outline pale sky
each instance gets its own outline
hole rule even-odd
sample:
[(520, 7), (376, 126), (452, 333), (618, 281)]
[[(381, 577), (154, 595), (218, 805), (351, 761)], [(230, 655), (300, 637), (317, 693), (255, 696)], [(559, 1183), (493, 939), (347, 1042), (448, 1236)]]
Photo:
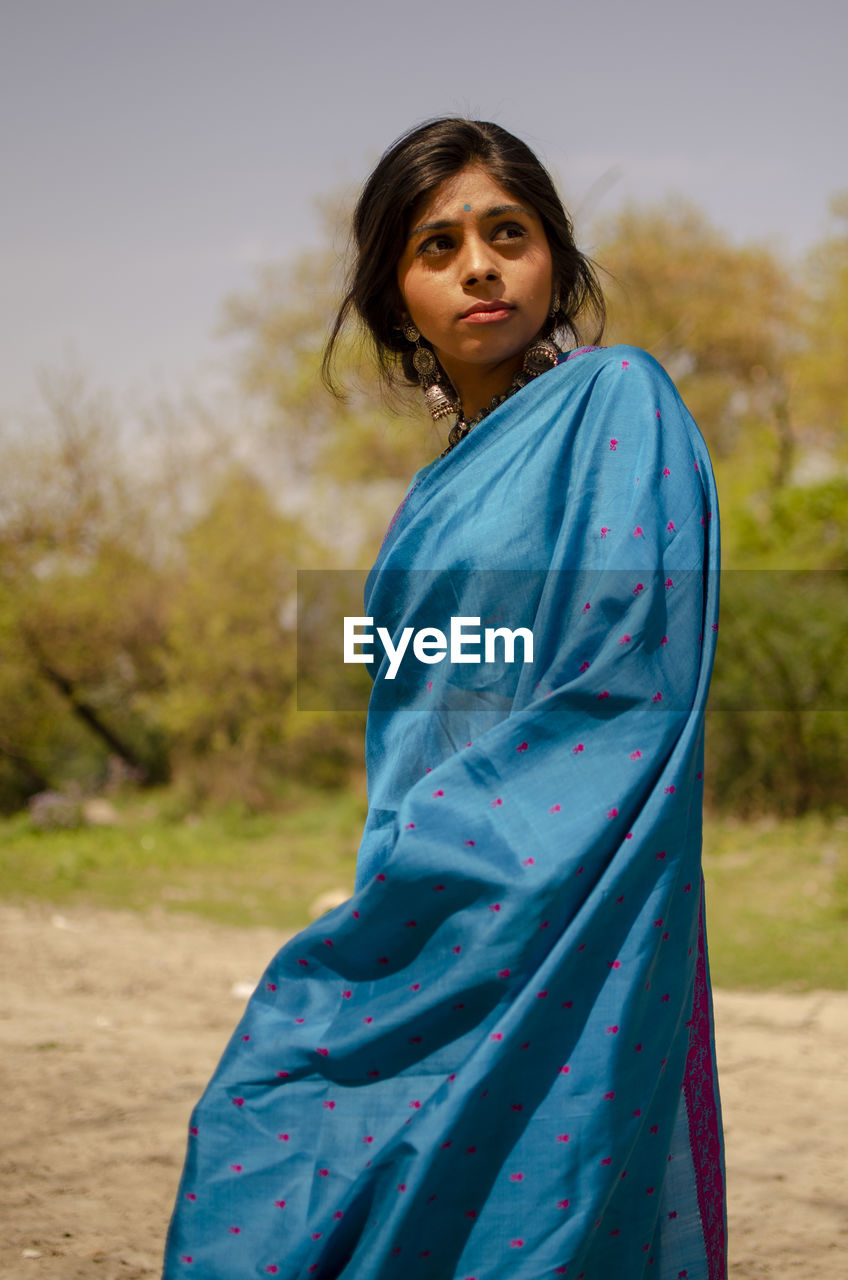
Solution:
[(253, 265), (292, 257), (321, 236), (315, 198), (362, 179), (384, 148), (404, 129), (435, 114), (465, 114), (497, 121), (529, 142), (554, 173), (581, 229), (591, 213), (611, 211), (625, 199), (660, 201), (673, 191), (688, 196), (733, 238), (766, 240), (793, 260), (826, 231), (829, 196), (848, 187), (848, 4), (843, 0), (699, 0), (532, 0), (526, 7), (506, 0), (348, 0), (0, 0), (0, 129), (3, 189), (0, 220), (0, 417), (37, 406), (35, 370), (80, 366), (95, 386), (141, 400), (183, 388), (209, 386), (230, 357), (230, 346), (214, 334), (225, 295), (250, 284)]

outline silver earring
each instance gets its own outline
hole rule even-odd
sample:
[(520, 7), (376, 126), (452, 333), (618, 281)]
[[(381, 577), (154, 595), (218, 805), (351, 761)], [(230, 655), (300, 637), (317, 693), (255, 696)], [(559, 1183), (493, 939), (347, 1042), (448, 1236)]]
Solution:
[(402, 332), (410, 343), (414, 343), (416, 348), (413, 354), (412, 361), (420, 380), (426, 405), (434, 422), (458, 412), (456, 406), (446, 393), (439, 380), (439, 371), (435, 355), (429, 347), (422, 346), (420, 342), (421, 335), (416, 326), (410, 321), (403, 326)]
[(529, 377), (534, 377), (553, 367), (558, 363), (559, 349), (552, 340), (545, 338), (538, 340), (528, 347), (525, 353), (523, 364), (523, 370)]
[(457, 407), (437, 380), (428, 386), (424, 387), (424, 399), (433, 420), (437, 422), (443, 418), (455, 415), (457, 411)]

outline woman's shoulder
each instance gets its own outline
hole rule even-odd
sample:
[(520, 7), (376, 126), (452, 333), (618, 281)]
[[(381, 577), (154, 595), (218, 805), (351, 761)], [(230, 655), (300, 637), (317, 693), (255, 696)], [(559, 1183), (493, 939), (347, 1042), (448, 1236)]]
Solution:
[(568, 375), (596, 377), (601, 373), (608, 375), (624, 375), (674, 388), (672, 380), (659, 361), (646, 350), (627, 344), (615, 344), (610, 346), (583, 346), (564, 352), (560, 359), (559, 366), (564, 366)]
[[(655, 357), (645, 350), (628, 344), (616, 344), (606, 347), (582, 347), (563, 354), (556, 371), (559, 393), (567, 400), (580, 403), (582, 413), (590, 418), (596, 415), (607, 418), (610, 413), (636, 414), (654, 425), (659, 424), (669, 410), (669, 418), (678, 418), (688, 426), (692, 420), (676, 386), (667, 372)], [(556, 384), (552, 378), (551, 391)]]
[(670, 375), (649, 352), (627, 343), (607, 347), (581, 348), (565, 354), (551, 378), (550, 422), (564, 429), (558, 433), (565, 456), (573, 449), (599, 457), (614, 454), (620, 469), (629, 457), (635, 467), (644, 467), (646, 456), (672, 453), (708, 463), (708, 454), (700, 432)]

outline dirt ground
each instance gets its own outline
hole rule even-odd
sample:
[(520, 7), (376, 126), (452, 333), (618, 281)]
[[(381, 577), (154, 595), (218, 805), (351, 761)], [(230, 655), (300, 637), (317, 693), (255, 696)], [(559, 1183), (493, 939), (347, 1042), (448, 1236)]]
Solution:
[[(283, 939), (268, 929), (228, 929), (162, 914), (149, 916), (89, 910), (53, 914), (49, 909), (0, 906), (0, 1093), (3, 1113), (0, 1164), (0, 1276), (39, 1280), (135, 1280), (158, 1275), (164, 1236), (181, 1164), (188, 1115), (236, 1022), (244, 998)], [(813, 1280), (848, 1278), (848, 994), (759, 995), (718, 992), (716, 996), (718, 1050), (726, 1123), (732, 1280), (767, 1277)]]

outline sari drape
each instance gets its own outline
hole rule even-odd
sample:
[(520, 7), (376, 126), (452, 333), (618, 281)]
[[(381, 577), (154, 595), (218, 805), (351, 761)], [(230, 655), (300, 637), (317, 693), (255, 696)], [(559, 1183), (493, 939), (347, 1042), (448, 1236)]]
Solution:
[(369, 813), (358, 857), (355, 896), (284, 945), (265, 973), (191, 1121), (187, 1158), (166, 1252), (166, 1277), (388, 1280), (638, 1280), (723, 1280), (726, 1274), (723, 1154), (700, 872), (704, 712), (717, 631), (718, 519), (711, 467), (704, 442), (669, 378), (651, 357), (633, 347), (575, 351), (488, 416), (450, 453), (419, 472), (390, 526), (366, 587), (365, 613), (397, 639), (404, 627), (448, 629), (452, 616), (533, 632), (533, 660), (422, 663), (409, 653), (392, 681), (387, 657), (376, 663), (366, 737)]

